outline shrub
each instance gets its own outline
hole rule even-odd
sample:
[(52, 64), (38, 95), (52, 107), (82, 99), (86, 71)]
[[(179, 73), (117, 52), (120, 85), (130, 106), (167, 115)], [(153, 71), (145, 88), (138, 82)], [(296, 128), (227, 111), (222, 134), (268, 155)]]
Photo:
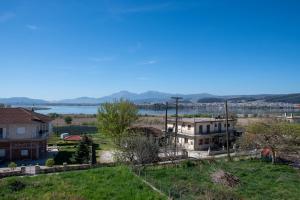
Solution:
[(14, 180), (13, 182), (9, 183), (9, 187), (12, 192), (16, 192), (21, 190), (25, 188), (26, 186), (24, 183), (18, 180)]
[(64, 119), (65, 123), (69, 125), (71, 124), (73, 120), (71, 116), (66, 116)]
[(188, 161), (183, 161), (181, 164), (182, 167), (184, 168), (188, 168), (196, 166), (196, 163), (190, 160), (186, 160)]
[(54, 159), (50, 158), (52, 159), (47, 159), (46, 164), (47, 167), (51, 167), (55, 164)]
[(13, 171), (17, 166), (18, 165), (14, 162), (10, 162), (12, 163), (9, 163), (8, 167), (12, 169)]
[(73, 163), (72, 159), (74, 152), (75, 151), (59, 151), (57, 155), (55, 156), (54, 160), (56, 165), (61, 165), (65, 162), (69, 164), (72, 164)]
[(72, 126), (67, 126), (53, 127), (53, 132), (58, 133), (58, 135), (62, 133), (68, 133), (72, 135), (81, 134), (83, 133), (88, 134), (93, 134), (98, 132), (98, 130), (96, 126), (86, 126), (80, 125), (82, 126), (76, 125), (70, 125)]

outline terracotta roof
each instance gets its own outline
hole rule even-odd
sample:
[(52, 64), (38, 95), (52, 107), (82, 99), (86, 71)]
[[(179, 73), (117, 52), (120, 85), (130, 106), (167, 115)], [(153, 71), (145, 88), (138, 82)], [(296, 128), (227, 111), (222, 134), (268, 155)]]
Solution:
[(68, 136), (64, 137), (64, 140), (69, 141), (81, 141), (82, 139), (82, 137), (78, 135), (70, 135), (72, 136)]
[(151, 135), (155, 137), (161, 137), (163, 136), (163, 132), (159, 129), (153, 127), (147, 126), (133, 126), (128, 129), (135, 132), (140, 132), (146, 134), (147, 136)]
[(24, 108), (0, 108), (0, 124), (13, 124), (17, 123), (22, 124), (26, 124), (31, 123), (35, 121), (37, 122), (46, 123), (51, 121), (51, 118), (45, 115), (40, 114)]

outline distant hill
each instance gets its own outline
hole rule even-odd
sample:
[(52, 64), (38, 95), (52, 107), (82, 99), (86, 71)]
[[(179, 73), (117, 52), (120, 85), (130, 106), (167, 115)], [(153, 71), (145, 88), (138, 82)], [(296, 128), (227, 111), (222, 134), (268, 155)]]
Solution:
[(54, 104), (99, 104), (105, 102), (111, 102), (115, 100), (123, 98), (139, 104), (152, 103), (162, 103), (166, 101), (172, 101), (171, 97), (175, 96), (179, 96), (183, 98), (181, 102), (194, 102), (205, 103), (222, 102), (226, 100), (237, 103), (240, 102), (262, 101), (271, 102), (300, 103), (300, 93), (292, 94), (277, 94), (275, 95), (271, 94), (249, 95), (235, 95), (219, 96), (206, 93), (192, 94), (178, 94), (166, 93), (155, 91), (149, 91), (141, 93), (134, 93), (127, 91), (122, 91), (106, 96), (100, 98), (86, 97), (82, 97), (71, 99), (67, 99), (49, 102), (41, 99), (32, 99), (24, 97), (0, 98), (0, 103), (5, 104), (22, 105), (30, 105), (37, 104), (35, 105)]
[(25, 97), (12, 97), (10, 98), (0, 98), (0, 103), (5, 104), (23, 105), (27, 105), (40, 104), (45, 104), (49, 102), (44, 100), (38, 99), (33, 99)]
[(280, 95), (276, 95), (268, 97), (265, 98), (265, 101), (270, 102), (278, 102), (291, 103), (300, 104), (300, 93), (297, 93), (295, 94)]
[(187, 95), (181, 94), (176, 94), (166, 93), (155, 91), (149, 91), (142, 93), (134, 93), (127, 91), (120, 91), (120, 92), (112, 94), (113, 95), (106, 96), (99, 98), (95, 98), (83, 97), (72, 99), (68, 99), (57, 101), (54, 103), (73, 104), (96, 104), (106, 102), (110, 102), (121, 98), (126, 99), (132, 101), (136, 103), (159, 103), (164, 102), (168, 100), (170, 100), (171, 97), (176, 96), (180, 96), (184, 98), (184, 100), (188, 101), (195, 102), (199, 99), (203, 98), (214, 97), (214, 95), (209, 94), (205, 93), (197, 94), (191, 94)]

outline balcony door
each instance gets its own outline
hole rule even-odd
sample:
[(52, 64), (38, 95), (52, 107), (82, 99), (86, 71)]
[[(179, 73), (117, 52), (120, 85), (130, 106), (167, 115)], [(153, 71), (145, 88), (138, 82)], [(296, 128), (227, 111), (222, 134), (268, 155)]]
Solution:
[(201, 124), (199, 127), (199, 134), (203, 134), (203, 126)]
[(6, 129), (4, 128), (0, 128), (0, 139), (5, 139), (6, 137)]
[(218, 131), (219, 133), (222, 132), (222, 124), (220, 123), (218, 123)]
[(210, 128), (212, 127), (209, 125), (207, 125), (207, 133), (208, 135), (211, 131)]

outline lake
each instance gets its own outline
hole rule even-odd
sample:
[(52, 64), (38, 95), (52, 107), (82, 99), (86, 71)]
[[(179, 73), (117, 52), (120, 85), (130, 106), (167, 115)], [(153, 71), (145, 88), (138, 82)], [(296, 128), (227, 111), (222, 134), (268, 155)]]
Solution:
[[(63, 105), (65, 106), (39, 106), (47, 109), (41, 110), (37, 110), (35, 111), (44, 114), (54, 113), (63, 114), (96, 114), (99, 107), (95, 106), (67, 106)], [(246, 108), (238, 108), (232, 107), (234, 108), (229, 108), (229, 112), (230, 112), (238, 114), (256, 114), (260, 115), (269, 114), (282, 114), (286, 112), (289, 113), (300, 113), (300, 109), (287, 109), (277, 108), (263, 109), (259, 108), (255, 109), (251, 108), (252, 109)], [(185, 108), (179, 109), (179, 114), (211, 114), (218, 115), (218, 114), (222, 115), (224, 112), (224, 108), (219, 106), (215, 106), (217, 107), (201, 107), (193, 109), (189, 108)], [(143, 109), (139, 109), (139, 113), (145, 115), (143, 114), (154, 115), (162, 115), (166, 112), (163, 110)], [(169, 109), (169, 114), (175, 114), (175, 109)]]

